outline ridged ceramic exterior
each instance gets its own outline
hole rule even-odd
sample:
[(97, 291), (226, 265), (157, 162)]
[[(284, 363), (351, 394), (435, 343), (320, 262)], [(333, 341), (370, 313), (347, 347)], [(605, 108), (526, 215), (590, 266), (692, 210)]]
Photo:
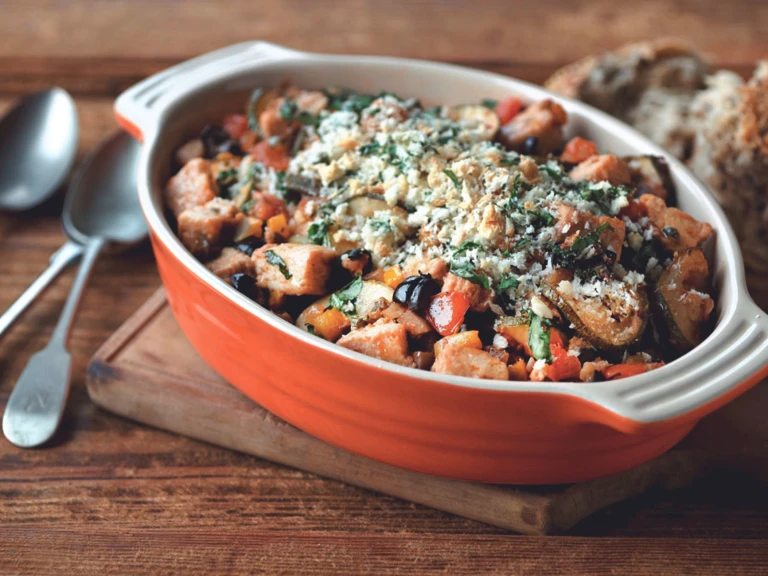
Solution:
[(173, 149), (229, 108), (240, 106), (253, 86), (273, 85), (286, 76), (302, 87), (341, 85), (362, 90), (388, 90), (421, 98), (427, 103), (458, 103), (517, 94), (530, 101), (550, 96), (563, 104), (570, 116), (569, 130), (597, 141), (601, 149), (624, 153), (665, 154), (631, 128), (582, 104), (548, 94), (538, 87), (492, 74), (426, 62), (387, 58), (330, 56), (300, 53), (267, 43), (255, 42), (231, 46), (159, 73), (125, 92), (115, 104), (120, 125), (145, 143), (139, 175), (140, 197), (149, 225), (158, 266), (174, 314), (191, 343), (213, 368), (252, 399), (292, 424), (332, 444), (381, 461), (430, 474), (491, 482), (546, 484), (585, 480), (631, 468), (667, 450), (683, 437), (700, 418), (746, 390), (768, 374), (768, 322), (746, 293), (740, 253), (729, 225), (709, 193), (674, 159), (669, 159), (681, 208), (714, 225), (719, 235), (710, 250), (718, 296), (717, 324), (711, 336), (693, 352), (653, 372), (619, 381), (594, 383), (497, 382), (433, 374), (377, 361), (303, 333), (241, 295), (212, 275), (184, 249), (165, 220), (160, 196)]

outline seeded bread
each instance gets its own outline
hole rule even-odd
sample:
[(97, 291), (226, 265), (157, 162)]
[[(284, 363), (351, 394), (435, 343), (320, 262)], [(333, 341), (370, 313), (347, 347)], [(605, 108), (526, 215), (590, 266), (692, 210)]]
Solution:
[(616, 116), (632, 125), (687, 163), (694, 173), (712, 189), (734, 225), (747, 265), (753, 270), (768, 271), (768, 85), (768, 63), (761, 63), (752, 80), (745, 84), (738, 75), (725, 71), (709, 74), (710, 68), (701, 57), (681, 43), (671, 39), (629, 45), (601, 56), (585, 58), (556, 72), (545, 84), (548, 89), (586, 102)]

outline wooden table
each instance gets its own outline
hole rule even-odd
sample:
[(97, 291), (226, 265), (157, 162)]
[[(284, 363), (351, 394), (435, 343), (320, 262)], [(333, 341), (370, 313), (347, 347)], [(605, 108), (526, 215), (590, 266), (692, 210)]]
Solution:
[[(398, 571), (465, 573), (743, 573), (768, 571), (768, 499), (757, 479), (732, 476), (712, 479), (680, 492), (653, 495), (611, 508), (580, 525), (568, 537), (542, 538), (511, 535), (490, 527), (133, 424), (94, 409), (84, 390), (84, 370), (95, 349), (160, 285), (150, 250), (146, 245), (121, 257), (105, 257), (98, 263), (71, 340), (75, 371), (74, 386), (61, 431), (51, 447), (23, 452), (0, 438), (0, 572), (7, 574), (84, 573), (183, 573), (320, 572), (329, 574)], [(762, 2), (674, 1), (647, 0), (639, 3), (542, 1), (513, 3), (498, 1), (391, 2), (275, 0), (219, 3), (208, 1), (0, 0), (0, 112), (19, 94), (56, 83), (75, 93), (81, 117), (81, 155), (115, 128), (111, 115), (111, 101), (124, 87), (179, 60), (237, 41), (260, 38), (307, 50), (398, 55), (452, 61), (540, 82), (561, 63), (629, 41), (667, 35), (683, 35), (711, 55), (717, 64), (747, 73), (755, 60), (768, 53), (768, 4)], [(45, 266), (48, 258), (63, 240), (58, 221), (62, 195), (26, 214), (0, 214), (0, 308), (6, 308)], [(68, 272), (0, 343), (0, 408), (30, 355), (47, 341), (73, 277)]]

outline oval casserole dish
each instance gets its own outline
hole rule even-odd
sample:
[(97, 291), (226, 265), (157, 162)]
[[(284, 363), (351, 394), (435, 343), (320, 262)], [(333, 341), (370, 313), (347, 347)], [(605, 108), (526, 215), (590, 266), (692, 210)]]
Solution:
[[(552, 484), (586, 480), (632, 468), (670, 449), (705, 415), (742, 393), (768, 374), (768, 319), (747, 294), (741, 255), (731, 228), (714, 199), (680, 163), (628, 126), (594, 109), (523, 82), (493, 74), (442, 64), (394, 58), (308, 54), (263, 42), (249, 42), (218, 50), (154, 75), (123, 93), (114, 104), (119, 124), (144, 143), (139, 170), (139, 192), (160, 274), (174, 315), (196, 350), (217, 372), (257, 403), (299, 428), (334, 445), (388, 464), (440, 476), (499, 483)], [(588, 383), (501, 382), (435, 374), (379, 361), (309, 335), (243, 296), (213, 275), (182, 246), (165, 219), (161, 197), (175, 148), (225, 113), (240, 109), (253, 87), (275, 86), (287, 78), (304, 89), (338, 85), (366, 92), (391, 91), (427, 102), (448, 105), (516, 95), (529, 102), (548, 97), (560, 102), (570, 115), (565, 137), (578, 134), (596, 142), (601, 150), (621, 155), (654, 154), (666, 157), (677, 189), (677, 206), (716, 229), (716, 239), (708, 249), (716, 289), (715, 329), (701, 345), (678, 360), (648, 373), (616, 381)]]

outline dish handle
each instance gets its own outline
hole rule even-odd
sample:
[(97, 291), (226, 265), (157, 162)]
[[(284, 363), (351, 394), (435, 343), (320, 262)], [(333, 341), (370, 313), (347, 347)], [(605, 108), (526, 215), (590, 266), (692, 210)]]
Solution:
[(139, 141), (143, 143), (158, 125), (158, 117), (162, 107), (157, 105), (157, 101), (168, 91), (182, 89), (187, 82), (200, 79), (210, 70), (219, 70), (243, 63), (258, 61), (272, 61), (299, 56), (304, 53), (260, 40), (232, 45), (183, 62), (149, 77), (123, 92), (115, 101), (114, 112), (119, 125)]
[(633, 384), (614, 390), (617, 412), (633, 420), (647, 423), (671, 420), (677, 421), (698, 419), (730, 401), (768, 376), (768, 314), (762, 310), (749, 298), (745, 298), (733, 315), (721, 328), (722, 334), (713, 335), (691, 352), (667, 366), (641, 376)]

